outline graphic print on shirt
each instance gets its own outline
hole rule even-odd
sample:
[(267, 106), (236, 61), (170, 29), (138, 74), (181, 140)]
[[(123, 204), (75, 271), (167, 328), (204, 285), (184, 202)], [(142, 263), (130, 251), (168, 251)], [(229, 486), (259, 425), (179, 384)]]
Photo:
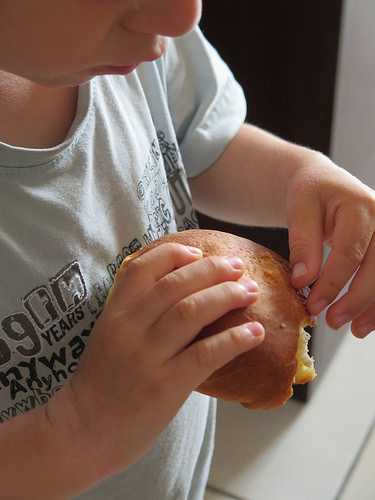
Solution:
[(146, 231), (143, 235), (144, 244), (148, 244), (152, 241), (159, 238), (165, 234), (170, 232), (170, 226), (173, 222), (169, 192), (167, 180), (164, 172), (160, 156), (161, 156), (156, 139), (154, 139), (151, 144), (146, 163), (137, 185), (137, 198), (143, 207), (143, 211), (147, 218), (147, 224)]
[(142, 205), (146, 218), (145, 229), (140, 239), (134, 235), (105, 266), (105, 275), (90, 286), (91, 281), (85, 277), (78, 259), (65, 265), (45, 283), (34, 288), (20, 299), (21, 306), (16, 311), (0, 320), (0, 397), (4, 396), (9, 406), (0, 410), (0, 423), (47, 402), (75, 371), (92, 329), (103, 308), (117, 271), (126, 257), (152, 241), (175, 229), (182, 230), (199, 226), (191, 202), (191, 198), (176, 144), (167, 140), (164, 132), (159, 131), (157, 137), (152, 141), (143, 170), (136, 187), (137, 198)]
[[(0, 339), (0, 397), (3, 391), (7, 391), (12, 405), (0, 411), (0, 423), (47, 402), (77, 368), (79, 359), (83, 352), (92, 329), (102, 310), (118, 269), (126, 256), (141, 248), (139, 240), (135, 239), (121, 249), (120, 253), (106, 266), (106, 274), (88, 289), (79, 261), (72, 262), (61, 270), (45, 284), (41, 285), (25, 295), (22, 300), (22, 309), (6, 317), (1, 321), (2, 335)], [(17, 363), (11, 359), (12, 355), (18, 359), (23, 359)]]
[[(8, 391), (10, 400), (15, 404), (0, 412), (0, 423), (48, 401), (49, 397), (57, 391), (78, 366), (78, 360), (85, 347), (85, 337), (89, 336), (95, 318), (101, 310), (108, 290), (96, 282), (89, 298), (87, 287), (79, 263), (75, 260), (62, 269), (45, 284), (41, 285), (25, 295), (22, 300), (22, 309), (0, 321), (3, 333), (0, 339), (0, 392)], [(23, 359), (17, 364), (9, 363), (12, 356)], [(76, 326), (80, 326), (80, 333), (71, 335)], [(90, 324), (86, 325), (84, 321), (89, 315)]]
[(199, 227), (197, 217), (192, 206), (192, 199), (187, 184), (185, 173), (180, 161), (180, 154), (177, 145), (173, 142), (167, 141), (165, 132), (159, 130), (157, 134), (160, 148), (164, 161), (165, 170), (167, 175), (171, 198), (174, 207), (177, 230), (180, 231)]
[[(170, 232), (170, 223), (175, 222), (178, 231), (198, 227), (198, 222), (192, 205), (192, 201), (187, 184), (184, 170), (181, 164), (178, 147), (175, 143), (167, 141), (165, 132), (158, 130), (157, 139), (153, 139), (144, 170), (137, 185), (137, 198), (142, 203), (148, 218), (147, 232), (143, 235), (144, 243), (148, 243)], [(174, 214), (171, 213), (171, 201), (173, 208)]]

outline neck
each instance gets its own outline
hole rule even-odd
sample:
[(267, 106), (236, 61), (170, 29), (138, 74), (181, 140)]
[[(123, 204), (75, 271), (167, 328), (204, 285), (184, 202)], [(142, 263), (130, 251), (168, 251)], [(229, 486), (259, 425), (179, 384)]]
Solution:
[(42, 86), (18, 76), (0, 71), (0, 141), (16, 146), (35, 148), (43, 148), (52, 147), (60, 143), (64, 140), (75, 117), (78, 94), (78, 87), (71, 87), (51, 88)]

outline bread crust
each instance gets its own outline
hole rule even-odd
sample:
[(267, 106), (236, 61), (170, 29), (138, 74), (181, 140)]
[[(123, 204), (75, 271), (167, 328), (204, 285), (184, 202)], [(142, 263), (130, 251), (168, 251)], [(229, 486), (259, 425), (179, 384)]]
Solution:
[(218, 333), (228, 328), (250, 321), (258, 321), (263, 324), (266, 332), (265, 339), (258, 347), (237, 357), (214, 373), (202, 384), (197, 388), (199, 392), (229, 401), (237, 401), (247, 408), (256, 409), (267, 409), (279, 407), (287, 401), (293, 393), (292, 387), (297, 368), (296, 357), (300, 328), (309, 325), (313, 325), (313, 321), (305, 306), (306, 299), (290, 283), (291, 272), (289, 263), (276, 253), (250, 240), (231, 234), (213, 230), (193, 229), (164, 236), (126, 258), (123, 263), (122, 268), (131, 260), (162, 243), (175, 242), (200, 248), (204, 257), (213, 255), (241, 257), (246, 267), (244, 274), (257, 282), (259, 286), (259, 296), (257, 301), (245, 308), (233, 310), (202, 330), (196, 340)]

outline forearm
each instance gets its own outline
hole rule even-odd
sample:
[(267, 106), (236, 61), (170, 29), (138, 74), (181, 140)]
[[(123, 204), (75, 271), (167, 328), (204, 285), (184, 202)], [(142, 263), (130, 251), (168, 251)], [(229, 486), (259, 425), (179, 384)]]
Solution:
[[(99, 467), (93, 450), (85, 442), (77, 425), (74, 413), (61, 390), (53, 399), (52, 416), (48, 416), (47, 407), (40, 407), (10, 421), (0, 425), (0, 457), (1, 497), (11, 500), (60, 500), (70, 498), (89, 488), (105, 474)], [(60, 420), (56, 420), (56, 412), (60, 412)]]
[(209, 169), (199, 176), (190, 180), (194, 205), (198, 210), (207, 215), (226, 221), (253, 226), (286, 227), (286, 192), (288, 180), (295, 170), (302, 163), (301, 158), (318, 153), (290, 143), (251, 125), (245, 124), (228, 146), (222, 155)]

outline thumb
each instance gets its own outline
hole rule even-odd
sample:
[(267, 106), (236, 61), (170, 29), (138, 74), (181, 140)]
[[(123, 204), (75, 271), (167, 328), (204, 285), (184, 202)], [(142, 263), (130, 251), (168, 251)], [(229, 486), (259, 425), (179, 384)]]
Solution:
[(292, 285), (298, 288), (302, 288), (316, 281), (319, 275), (322, 263), (323, 255), (323, 213), (319, 198), (316, 194), (312, 193), (301, 192), (296, 196), (294, 196), (292, 200), (288, 200), (288, 228), (289, 236), (290, 262), (292, 269)]

